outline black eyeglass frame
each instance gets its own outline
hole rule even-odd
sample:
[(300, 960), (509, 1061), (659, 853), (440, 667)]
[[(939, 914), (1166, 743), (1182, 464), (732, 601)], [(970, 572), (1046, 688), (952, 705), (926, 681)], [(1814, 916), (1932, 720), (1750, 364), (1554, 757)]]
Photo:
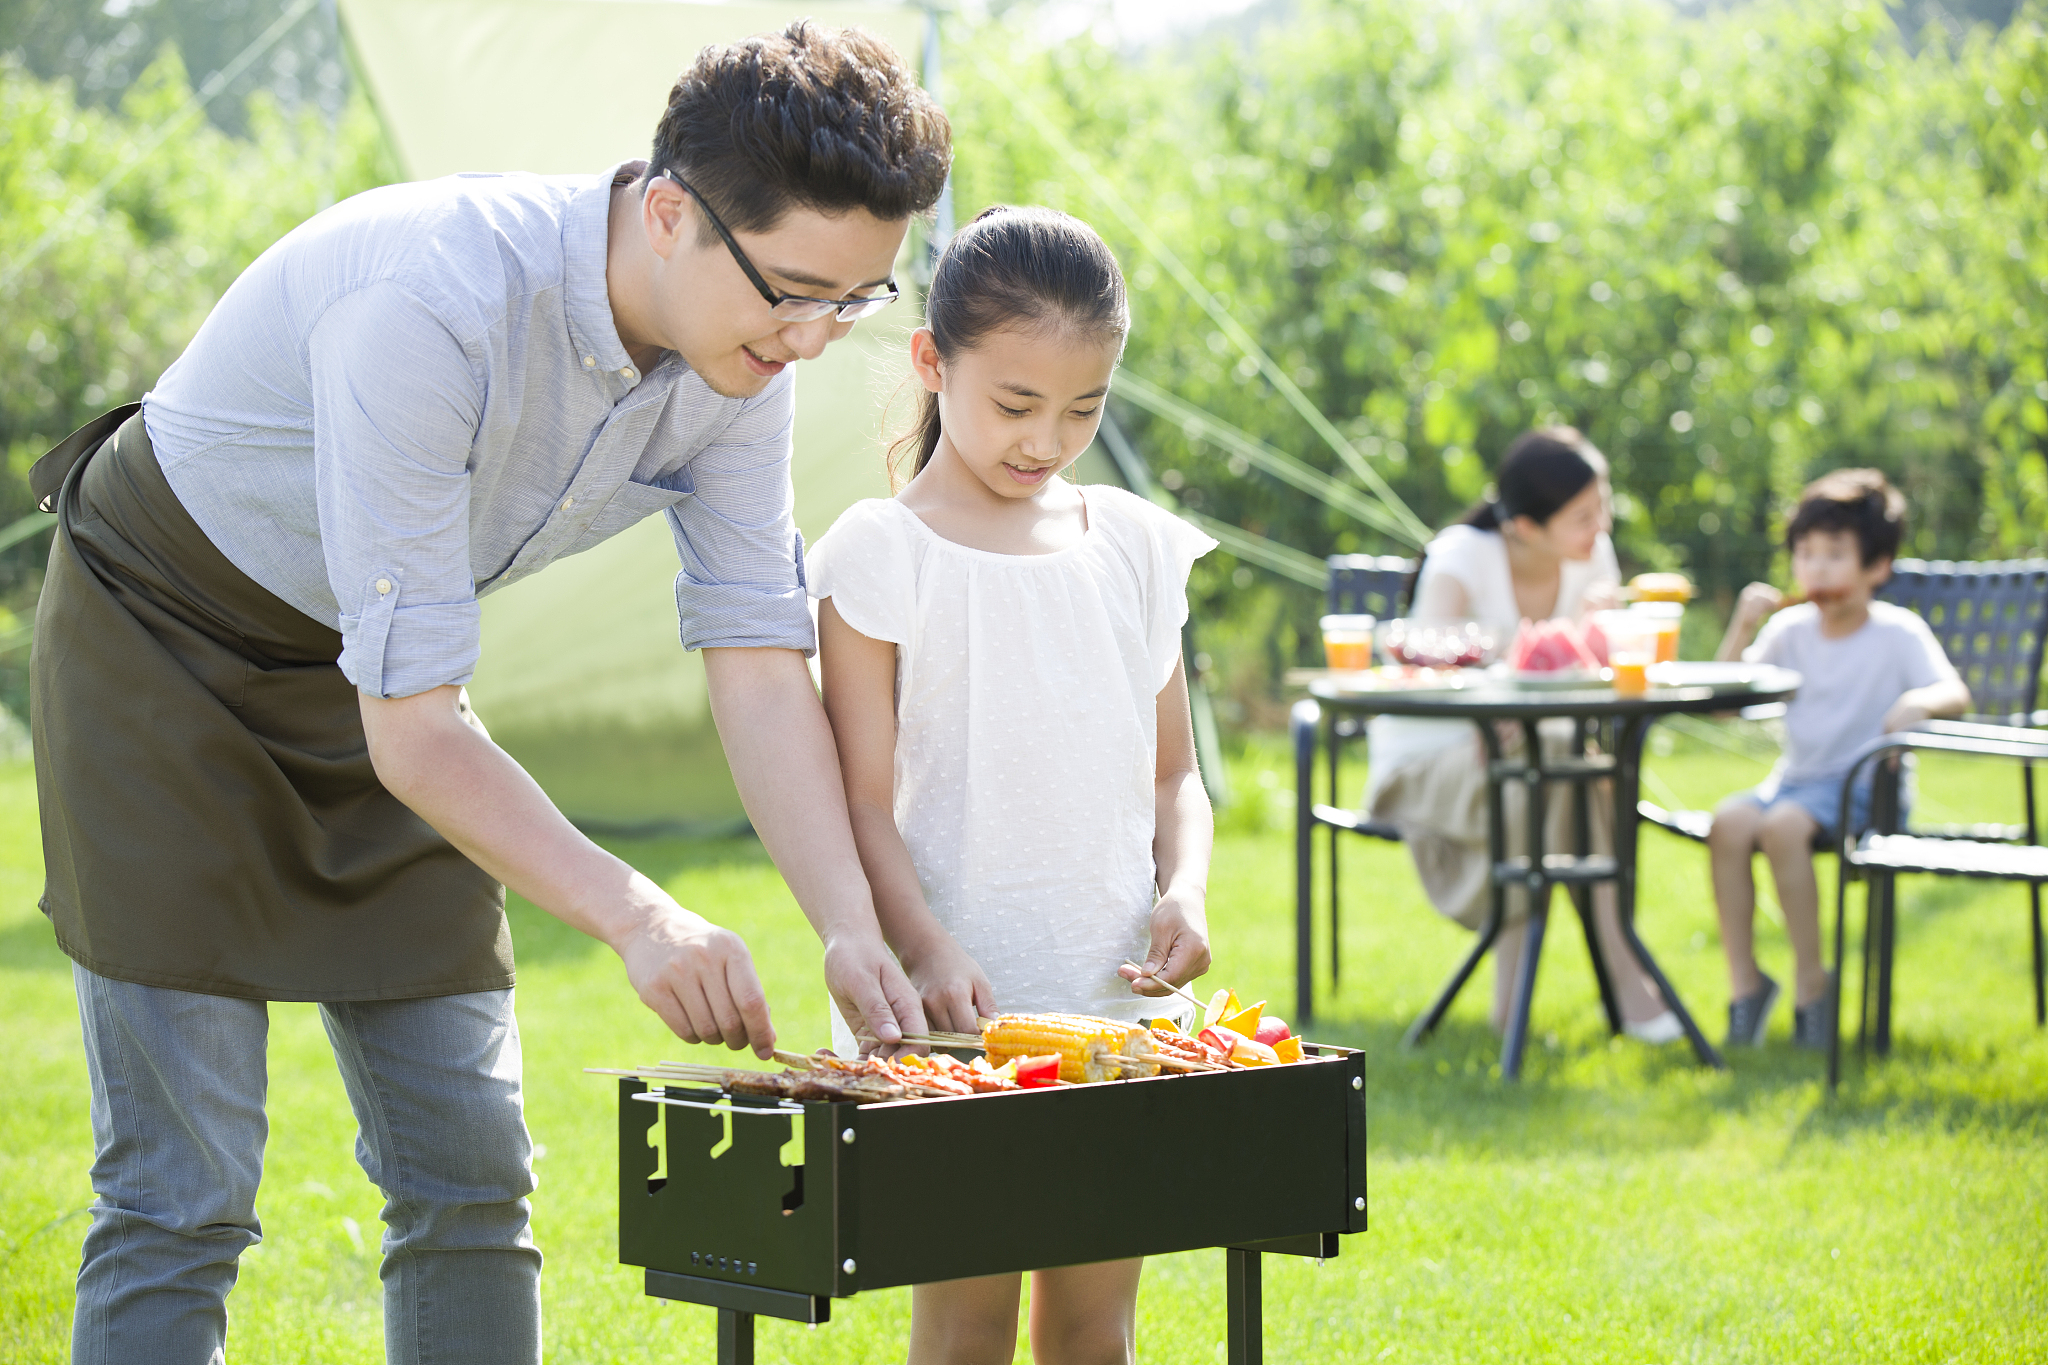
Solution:
[[(892, 276), (883, 287), (884, 292), (853, 299), (829, 299), (783, 293), (775, 289), (764, 279), (704, 197), (671, 169), (660, 173), (675, 183), (695, 200), (747, 278), (770, 308), (771, 314), (785, 322), (805, 322), (824, 317), (827, 312), (835, 313), (837, 321), (848, 322), (872, 315), (902, 296)], [(810, 305), (806, 310), (785, 311), (785, 305)]]

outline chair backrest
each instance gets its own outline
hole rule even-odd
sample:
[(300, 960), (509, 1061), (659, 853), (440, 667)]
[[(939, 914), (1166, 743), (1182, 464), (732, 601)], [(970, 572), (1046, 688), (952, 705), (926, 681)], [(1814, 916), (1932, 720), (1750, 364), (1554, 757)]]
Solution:
[(1327, 560), (1329, 572), (1327, 592), (1328, 610), (1333, 614), (1368, 614), (1384, 620), (1401, 616), (1406, 607), (1404, 589), (1417, 568), (1417, 561), (1392, 556), (1332, 555)]
[(1902, 559), (1895, 562), (1893, 576), (1878, 596), (1914, 611), (1924, 619), (1971, 690), (1975, 718), (2025, 725), (2038, 704), (2044, 638), (2048, 638), (2048, 560), (1957, 562)]

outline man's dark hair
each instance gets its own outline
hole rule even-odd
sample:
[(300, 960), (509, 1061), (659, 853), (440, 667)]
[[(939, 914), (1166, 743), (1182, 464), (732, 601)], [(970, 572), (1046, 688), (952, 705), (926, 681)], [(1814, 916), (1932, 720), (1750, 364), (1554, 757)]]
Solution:
[(1807, 486), (1786, 530), (1785, 545), (1792, 551), (1803, 537), (1814, 531), (1853, 532), (1859, 542), (1861, 561), (1866, 568), (1880, 560), (1896, 557), (1904, 534), (1907, 505), (1903, 494), (1889, 483), (1879, 470), (1864, 468), (1834, 470)]
[[(944, 188), (951, 158), (949, 122), (892, 48), (871, 33), (798, 21), (782, 32), (705, 48), (674, 85), (655, 136), (647, 178), (673, 170), (704, 196), (716, 214), (734, 231), (770, 231), (793, 206), (834, 215), (859, 208), (882, 220), (901, 220), (930, 209)], [(717, 238), (707, 222), (699, 237), (707, 245)]]

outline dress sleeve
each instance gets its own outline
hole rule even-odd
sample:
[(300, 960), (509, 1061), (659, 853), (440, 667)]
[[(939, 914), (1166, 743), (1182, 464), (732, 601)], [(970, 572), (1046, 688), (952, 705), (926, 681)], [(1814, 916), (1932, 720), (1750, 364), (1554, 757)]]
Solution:
[(1146, 614), (1149, 654), (1153, 668), (1154, 691), (1166, 686), (1181, 655), (1181, 633), (1189, 615), (1186, 585), (1193, 561), (1217, 547), (1218, 542), (1171, 512), (1131, 495), (1132, 502), (1145, 528), (1150, 560)]
[(881, 499), (857, 502), (840, 515), (826, 535), (810, 548), (805, 560), (807, 592), (819, 600), (830, 598), (846, 623), (870, 638), (906, 646), (911, 643), (915, 598), (915, 572), (910, 544), (897, 510)]

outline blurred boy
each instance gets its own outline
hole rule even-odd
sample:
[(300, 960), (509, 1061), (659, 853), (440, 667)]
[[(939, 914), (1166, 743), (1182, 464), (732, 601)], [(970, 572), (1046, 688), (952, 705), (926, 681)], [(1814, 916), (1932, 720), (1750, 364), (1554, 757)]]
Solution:
[[(1794, 1043), (1807, 1049), (1827, 1047), (1831, 982), (1821, 958), (1817, 886), (1812, 860), (1816, 837), (1837, 838), (1844, 779), (1857, 751), (1877, 736), (1968, 711), (1971, 695), (1924, 621), (1901, 607), (1872, 599), (1889, 577), (1903, 531), (1905, 499), (1877, 470), (1850, 469), (1832, 472), (1807, 487), (1785, 533), (1799, 594), (1789, 599), (1767, 583), (1751, 583), (1742, 593), (1717, 657), (1784, 666), (1802, 674), (1803, 682), (1785, 717), (1785, 748), (1779, 764), (1760, 786), (1727, 799), (1717, 808), (1709, 838), (1714, 891), (1731, 981), (1728, 1045), (1760, 1045), (1781, 986), (1761, 971), (1754, 956), (1752, 855), (1761, 849), (1770, 862), (1795, 960)], [(1868, 823), (1872, 786), (1867, 773), (1850, 802), (1852, 829)]]

